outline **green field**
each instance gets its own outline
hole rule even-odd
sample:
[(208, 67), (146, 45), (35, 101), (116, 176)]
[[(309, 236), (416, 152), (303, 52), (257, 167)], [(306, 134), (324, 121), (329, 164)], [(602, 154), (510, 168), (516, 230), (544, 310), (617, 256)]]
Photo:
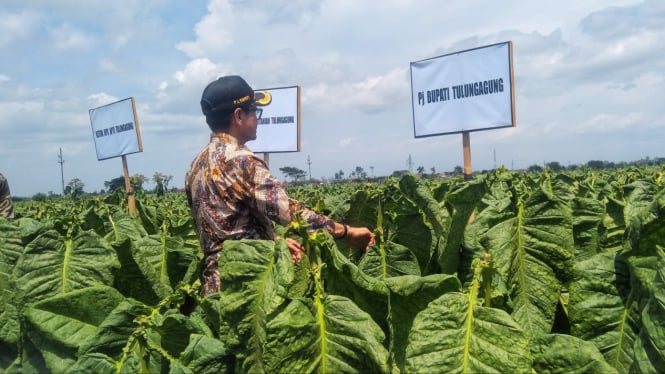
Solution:
[(308, 252), (300, 264), (293, 265), (284, 240), (227, 242), (220, 258), (222, 292), (207, 298), (199, 297), (200, 248), (183, 193), (137, 196), (137, 218), (129, 214), (122, 191), (103, 197), (15, 202), (17, 220), (0, 220), (0, 372), (188, 373), (255, 372), (522, 373), (665, 373), (665, 185), (663, 168), (638, 167), (611, 171), (589, 170), (517, 174), (501, 168), (466, 182), (461, 178), (421, 179), (411, 174), (383, 182), (293, 187), (288, 192), (307, 206), (349, 224), (367, 226), (377, 234), (377, 245), (364, 254), (322, 232), (307, 233), (300, 224), (277, 228), (281, 235), (302, 240)]

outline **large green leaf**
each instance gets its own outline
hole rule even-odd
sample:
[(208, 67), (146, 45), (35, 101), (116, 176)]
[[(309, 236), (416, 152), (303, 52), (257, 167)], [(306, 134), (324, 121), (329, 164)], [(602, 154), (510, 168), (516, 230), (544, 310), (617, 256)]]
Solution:
[(472, 213), (486, 191), (486, 185), (478, 181), (473, 181), (457, 187), (445, 196), (445, 206), (450, 212), (450, 221), (449, 232), (445, 241), (445, 248), (438, 253), (438, 262), (442, 269), (449, 269), (448, 271), (444, 270), (444, 273), (453, 273), (459, 271), (460, 251), (464, 237), (465, 230), (469, 222)]
[(499, 214), (504, 219), (483, 234), (480, 241), (484, 249), (492, 255), (500, 275), (510, 291), (514, 318), (520, 323), (529, 336), (541, 335), (551, 331), (562, 282), (568, 279), (572, 266), (573, 239), (572, 234), (572, 217), (570, 209), (560, 201), (553, 198), (543, 190), (536, 190), (526, 202), (505, 206), (512, 210), (510, 215), (491, 209), (484, 210), (478, 215), (491, 214)]
[(109, 285), (113, 283), (112, 269), (119, 266), (118, 260), (114, 250), (102, 237), (92, 231), (81, 232), (71, 239), (64, 237), (55, 231), (47, 231), (28, 244), (23, 255), (18, 262), (13, 274), (24, 301), (29, 302), (35, 302), (53, 296), (98, 284)]
[(581, 261), (587, 259), (600, 251), (600, 233), (599, 229), (605, 214), (605, 208), (602, 202), (593, 198), (575, 197), (570, 204), (572, 210), (573, 218), (574, 252), (575, 261)]
[(594, 343), (605, 357), (606, 361), (620, 372), (627, 372), (633, 360), (633, 346), (639, 331), (639, 298), (631, 287), (630, 272), (628, 264), (624, 261), (621, 255), (613, 253), (601, 253), (575, 265), (574, 278), (570, 285), (569, 312), (569, 317), (572, 335)]
[(531, 351), (533, 358), (533, 370), (537, 373), (598, 374), (608, 374), (617, 373), (616, 369), (610, 366), (594, 344), (569, 335), (551, 334), (534, 337), (531, 341)]
[(420, 275), (421, 270), (417, 259), (413, 253), (407, 247), (391, 242), (384, 243), (380, 243), (378, 247), (367, 252), (360, 262), (358, 266), (360, 270), (369, 275), (381, 279), (404, 275)]
[(474, 301), (470, 302), (469, 295), (455, 292), (445, 294), (433, 301), (415, 317), (406, 348), (406, 373), (528, 373), (531, 369), (531, 361), (529, 348), (530, 340), (510, 315), (501, 310), (479, 306)]
[(76, 354), (82, 342), (94, 335), (97, 328), (107, 316), (124, 298), (119, 292), (112, 288), (104, 286), (96, 286), (70, 292), (45, 299), (26, 308), (24, 314), (26, 318), (25, 330), (33, 343), (39, 350), (46, 364), (53, 373), (62, 373), (77, 360)]
[[(380, 324), (386, 321), (388, 313), (388, 289), (382, 279), (373, 277), (367, 274), (341, 253), (328, 234), (318, 233), (315, 242), (326, 265), (322, 272), (325, 285), (326, 292), (346, 297), (352, 300), (364, 311), (368, 313)], [(388, 328), (387, 324), (382, 327)]]
[(189, 338), (189, 343), (180, 357), (179, 361), (188, 369), (193, 373), (200, 374), (207, 374), (205, 373), (216, 374), (230, 372), (232, 367), (232, 361), (226, 352), (226, 348), (221, 341), (204, 335), (196, 334), (191, 334)]
[(630, 195), (632, 199), (626, 206), (626, 216), (628, 220), (624, 253), (631, 256), (655, 256), (657, 246), (665, 247), (665, 190), (657, 194), (653, 194), (650, 189), (636, 189)]
[(602, 224), (599, 229), (600, 237), (600, 251), (605, 252), (618, 252), (623, 249), (624, 235), (626, 228), (626, 222), (624, 214), (625, 203), (624, 202), (612, 197), (608, 197), (604, 203), (606, 213), (603, 218)]
[[(188, 365), (198, 366), (207, 363), (217, 369), (225, 353), (222, 343), (211, 338), (212, 333), (200, 318), (193, 316), (186, 316), (178, 313), (173, 309), (164, 309), (176, 298), (160, 303), (159, 307), (152, 309), (130, 299), (126, 299), (118, 305), (100, 325), (95, 334), (89, 337), (81, 346), (78, 353), (80, 358), (76, 363), (74, 372), (88, 372), (93, 369), (97, 372), (167, 372), (192, 372)], [(202, 341), (208, 344), (207, 350), (223, 348), (218, 352), (191, 352), (193, 348), (191, 338), (199, 335), (194, 346)]]
[[(232, 331), (222, 331), (221, 336), (230, 348), (234, 349), (242, 358), (242, 366), (245, 371), (263, 371), (263, 352), (266, 341), (266, 326), (269, 317), (284, 303), (288, 285), (293, 279), (293, 267), (288, 249), (284, 240), (273, 241), (257, 240), (246, 240), (242, 241), (226, 241), (218, 260), (220, 276), (220, 295), (221, 319), (230, 327)], [(240, 346), (234, 347), (234, 340), (224, 337), (229, 333), (236, 335)]]
[(79, 356), (90, 355), (97, 358), (104, 357), (108, 357), (112, 359), (120, 359), (127, 344), (131, 337), (139, 327), (136, 322), (137, 318), (151, 314), (152, 310), (143, 304), (131, 299), (125, 299), (115, 308), (99, 326), (94, 335), (82, 342), (78, 354)]
[(637, 373), (660, 373), (665, 372), (665, 251), (660, 247), (660, 257), (654, 282), (653, 292), (646, 307), (642, 310), (642, 327), (640, 331), (638, 339), (635, 345), (635, 358), (631, 371)]
[(158, 296), (154, 287), (156, 280), (148, 277), (137, 264), (135, 257), (134, 241), (128, 238), (123, 241), (117, 241), (112, 244), (117, 254), (120, 264), (120, 268), (115, 270), (114, 287), (126, 296), (137, 300), (148, 305), (155, 305), (160, 301), (160, 297)]
[(128, 240), (137, 241), (142, 237), (147, 235), (145, 229), (141, 226), (139, 221), (124, 211), (116, 211), (116, 212), (108, 214), (106, 224), (105, 222), (106, 230), (105, 239), (110, 243), (122, 242)]
[(417, 314), (427, 307), (429, 303), (447, 292), (459, 292), (461, 288), (460, 282), (455, 275), (434, 274), (423, 277), (412, 275), (388, 278), (384, 280), (390, 292), (389, 299), (389, 312), (388, 319), (390, 327), (390, 348), (394, 363), (400, 371), (404, 370), (405, 353), (409, 334), (414, 319)]
[(14, 286), (11, 285), (11, 273), (23, 251), (22, 238), (20, 229), (6, 221), (4, 222), (0, 221), (0, 341), (9, 345), (4, 349), (0, 349), (0, 368), (9, 365), (15, 357), (19, 335), (19, 328), (18, 317), (15, 302)]
[(142, 238), (136, 242), (132, 253), (134, 260), (145, 276), (151, 283), (154, 291), (160, 298), (164, 298), (171, 294), (180, 281), (184, 279), (190, 266), (196, 265), (197, 258), (195, 254), (191, 249), (185, 248), (183, 239), (176, 237), (170, 237), (163, 234), (151, 235)]
[(268, 323), (268, 340), (265, 348), (266, 372), (283, 373), (384, 373), (388, 372), (388, 353), (382, 344), (385, 337), (383, 331), (370, 317), (347, 298), (335, 295), (328, 295), (311, 302), (307, 300), (293, 300), (284, 311)]
[[(402, 202), (395, 221), (397, 228), (398, 242), (409, 247), (418, 258), (424, 273), (428, 273), (429, 264), (435, 254), (439, 256), (436, 260), (443, 258), (447, 259), (438, 265), (443, 273), (451, 274), (457, 271), (459, 250), (445, 251), (445, 241), (450, 233), (449, 229), (451, 221), (447, 210), (441, 208), (438, 202), (434, 197), (431, 190), (414, 175), (408, 173), (399, 180), (399, 190), (409, 202), (409, 205)], [(431, 233), (421, 233), (425, 230), (431, 230)], [(405, 240), (401, 237), (409, 238), (412, 240)], [(415, 224), (421, 227), (410, 227)], [(417, 244), (419, 240), (423, 245)], [(438, 254), (439, 249), (443, 252)]]

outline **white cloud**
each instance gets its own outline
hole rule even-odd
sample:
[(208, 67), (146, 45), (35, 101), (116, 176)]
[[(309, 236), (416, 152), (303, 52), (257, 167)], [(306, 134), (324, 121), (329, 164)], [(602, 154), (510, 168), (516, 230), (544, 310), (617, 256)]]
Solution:
[(93, 46), (94, 42), (94, 37), (84, 32), (69, 24), (64, 24), (50, 30), (50, 34), (55, 48), (60, 51), (73, 50), (80, 50), (87, 49)]
[(112, 60), (105, 58), (101, 60), (100, 59), (98, 66), (99, 70), (103, 72), (115, 72), (119, 71), (118, 67), (116, 65)]
[(195, 29), (197, 39), (193, 42), (181, 42), (176, 45), (176, 48), (184, 52), (189, 56), (194, 58), (207, 56), (212, 52), (219, 50), (232, 43), (232, 31), (235, 25), (231, 3), (227, 0), (211, 0), (208, 5), (208, 13), (202, 20), (196, 24)]
[(119, 99), (113, 96), (103, 92), (89, 95), (87, 98), (90, 103), (93, 107), (97, 107), (109, 104), (118, 101)]
[(361, 81), (348, 83), (344, 82), (337, 84), (322, 83), (303, 90), (302, 99), (303, 105), (309, 105), (319, 110), (332, 111), (345, 111), (350, 110), (364, 112), (375, 112), (379, 110), (391, 108), (396, 99), (404, 98), (408, 99), (408, 94), (410, 87), (406, 68), (398, 68), (379, 76), (370, 76)]
[(7, 46), (15, 41), (20, 40), (28, 36), (37, 26), (40, 18), (31, 12), (11, 13), (0, 12), (0, 47)]
[(174, 79), (178, 82), (184, 85), (199, 84), (207, 82), (216, 75), (221, 73), (223, 70), (222, 66), (214, 63), (206, 58), (200, 58), (190, 61), (183, 70), (177, 71), (174, 75)]

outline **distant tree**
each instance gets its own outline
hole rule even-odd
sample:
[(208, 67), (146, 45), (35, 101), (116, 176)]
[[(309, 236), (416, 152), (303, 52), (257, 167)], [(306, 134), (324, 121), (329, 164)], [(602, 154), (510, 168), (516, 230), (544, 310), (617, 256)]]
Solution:
[(422, 174), (424, 173), (425, 168), (422, 166), (418, 166), (416, 170), (417, 170), (417, 173)]
[(130, 183), (134, 191), (144, 191), (143, 184), (149, 179), (143, 175), (140, 174), (136, 174), (130, 177)]
[[(117, 189), (125, 189), (125, 180), (124, 176), (120, 176), (109, 181), (105, 181), (104, 185), (107, 191), (111, 193)], [(140, 174), (136, 174), (130, 177), (130, 185), (134, 192), (143, 190), (143, 184), (147, 181), (146, 177)]]
[(33, 195), (31, 199), (34, 201), (41, 202), (46, 201), (48, 198), (49, 197), (45, 194), (40, 192), (40, 193)]
[(591, 169), (598, 170), (603, 169), (605, 168), (607, 163), (604, 161), (595, 160), (591, 160), (587, 162), (587, 166)]
[(431, 167), (430, 170), (432, 175), (435, 175), (436, 174), (436, 170), (435, 167)]
[(159, 196), (164, 196), (166, 192), (168, 189), (168, 185), (171, 180), (173, 177), (172, 176), (168, 176), (159, 172), (155, 172), (152, 179), (155, 184), (155, 188), (154, 192)]
[(124, 189), (125, 185), (125, 180), (124, 176), (120, 176), (109, 181), (105, 181), (104, 184), (105, 188), (110, 192), (114, 191), (119, 188), (120, 188)]
[(459, 175), (463, 174), (463, 168), (460, 166), (455, 166), (454, 170), (453, 171), (453, 175)]
[(529, 166), (527, 170), (530, 172), (542, 172), (544, 168), (536, 164)]
[(367, 175), (363, 168), (359, 166), (356, 166), (354, 170), (353, 172), (352, 170), (352, 175), (356, 176), (358, 178), (366, 178)]
[(546, 162), (546, 167), (548, 167), (551, 171), (556, 172), (562, 171), (564, 169), (560, 163), (556, 161), (551, 162), (547, 163)]
[(343, 169), (342, 171), (341, 169), (333, 175), (335, 180), (339, 180), (343, 179), (344, 175)]
[(399, 178), (409, 173), (409, 171), (407, 170), (396, 170), (392, 173), (392, 177)]
[(67, 194), (71, 194), (73, 196), (79, 196), (83, 194), (84, 193), (83, 189), (85, 185), (84, 184), (81, 180), (77, 178), (72, 178), (74, 179), (70, 180), (65, 189), (65, 193)]
[(298, 179), (303, 178), (307, 175), (305, 171), (298, 168), (289, 166), (288, 166), (283, 167), (278, 169), (288, 177), (292, 178), (293, 181), (297, 181)]

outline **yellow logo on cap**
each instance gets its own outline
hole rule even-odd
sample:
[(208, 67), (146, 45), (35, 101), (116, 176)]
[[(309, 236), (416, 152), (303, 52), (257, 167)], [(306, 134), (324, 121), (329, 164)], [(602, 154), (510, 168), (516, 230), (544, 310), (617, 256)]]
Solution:
[(271, 94), (267, 91), (257, 91), (254, 96), (256, 104), (259, 106), (265, 106), (270, 104), (272, 100)]

